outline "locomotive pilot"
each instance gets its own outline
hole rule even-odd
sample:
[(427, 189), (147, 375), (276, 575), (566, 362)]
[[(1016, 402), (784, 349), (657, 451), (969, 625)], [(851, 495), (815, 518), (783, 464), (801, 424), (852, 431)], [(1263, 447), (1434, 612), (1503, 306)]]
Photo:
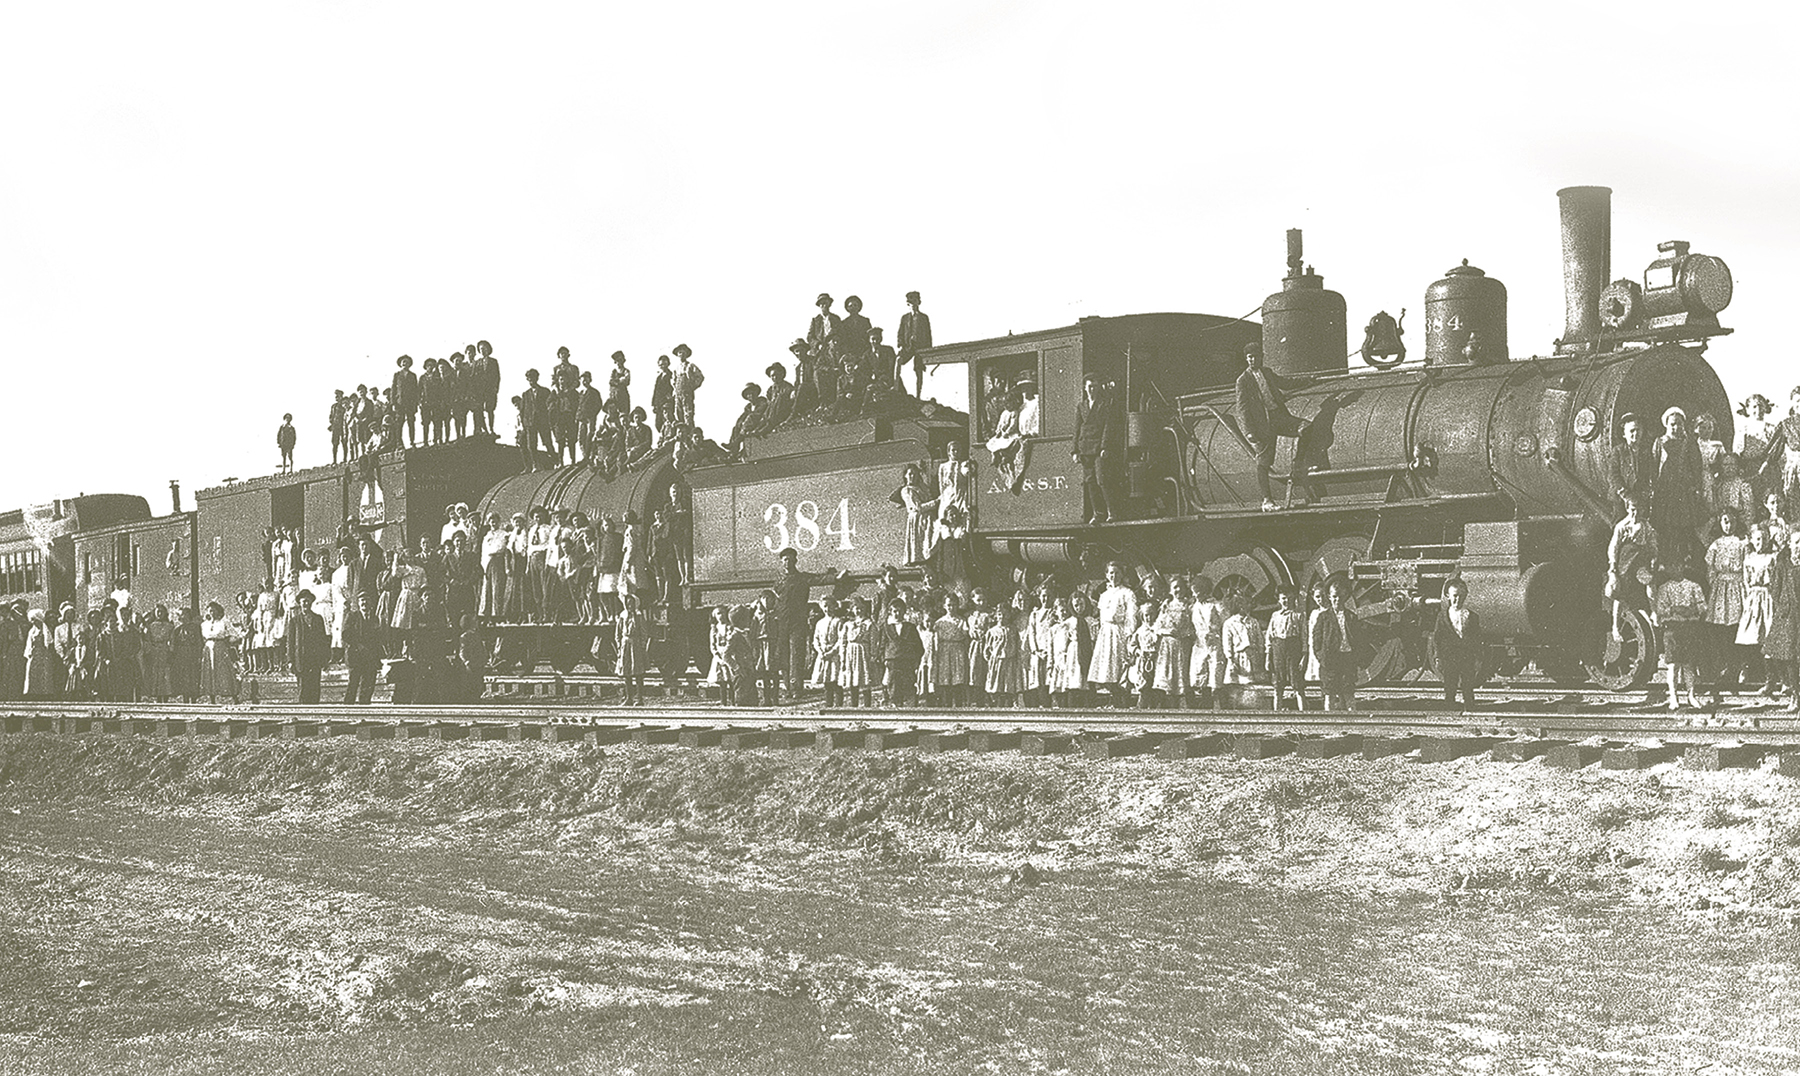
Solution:
[(1302, 386), (1305, 382), (1284, 377), (1266, 369), (1263, 364), (1263, 349), (1260, 342), (1252, 341), (1244, 346), (1246, 367), (1235, 383), (1235, 409), (1241, 431), (1255, 453), (1257, 484), (1262, 497), (1262, 511), (1274, 511), (1280, 507), (1273, 501), (1270, 488), (1270, 476), (1279, 437), (1290, 436), (1296, 439), (1293, 470), (1302, 468), (1300, 447), (1310, 423), (1291, 414), (1286, 406), (1285, 393)]

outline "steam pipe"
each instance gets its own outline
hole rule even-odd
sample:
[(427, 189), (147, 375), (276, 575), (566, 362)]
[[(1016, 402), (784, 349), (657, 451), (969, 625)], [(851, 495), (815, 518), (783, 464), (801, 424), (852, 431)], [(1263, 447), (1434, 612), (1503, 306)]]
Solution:
[(1602, 186), (1572, 186), (1556, 192), (1560, 202), (1566, 314), (1563, 344), (1593, 341), (1599, 333), (1598, 298), (1610, 279), (1610, 188)]

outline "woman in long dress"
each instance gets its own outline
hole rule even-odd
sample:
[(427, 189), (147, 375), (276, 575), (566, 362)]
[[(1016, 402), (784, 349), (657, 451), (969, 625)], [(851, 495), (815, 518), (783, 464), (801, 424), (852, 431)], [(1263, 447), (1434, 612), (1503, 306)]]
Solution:
[(24, 695), (30, 699), (49, 698), (54, 694), (56, 679), (62, 668), (51, 646), (51, 631), (46, 625), (44, 611), (34, 609), (28, 614), (29, 627), (24, 645), (25, 670)]
[(934, 550), (936, 542), (934, 509), (937, 501), (925, 484), (922, 468), (915, 464), (908, 464), (904, 470), (903, 481), (898, 493), (907, 514), (903, 544), (904, 552), (904, 563), (910, 565), (926, 563)]
[(201, 693), (201, 670), (206, 646), (200, 625), (195, 622), (192, 608), (184, 607), (177, 610), (175, 627), (171, 639), (170, 662), (170, 679), (171, 695), (180, 697), (189, 702), (197, 701)]
[(1745, 590), (1743, 567), (1748, 545), (1740, 532), (1741, 526), (1737, 513), (1730, 508), (1719, 511), (1718, 525), (1722, 534), (1709, 545), (1706, 555), (1708, 586), (1708, 604), (1705, 618), (1714, 649), (1715, 695), (1721, 690), (1734, 690), (1739, 684), (1747, 656), (1735, 643), (1736, 629), (1743, 615)]
[(1800, 709), (1800, 559), (1800, 542), (1790, 541), (1787, 547), (1772, 554), (1770, 598), (1771, 610), (1769, 629), (1762, 642), (1768, 682), (1772, 684), (1779, 678), (1790, 690), (1790, 710)]
[(200, 633), (203, 643), (200, 666), (200, 680), (197, 693), (206, 695), (209, 702), (216, 702), (220, 696), (226, 696), (236, 703), (239, 690), (236, 649), (242, 636), (238, 628), (226, 619), (223, 608), (216, 601), (208, 605), (200, 627)]
[(1092, 657), (1087, 670), (1087, 680), (1091, 686), (1106, 688), (1115, 699), (1125, 678), (1131, 640), (1139, 625), (1139, 611), (1137, 594), (1125, 584), (1124, 565), (1116, 561), (1108, 565), (1106, 573), (1107, 588), (1098, 601), (1099, 622), (1094, 641)]
[(1673, 563), (1693, 553), (1698, 528), (1704, 521), (1704, 503), (1702, 499), (1702, 461), (1699, 447), (1688, 429), (1686, 412), (1678, 407), (1670, 407), (1662, 416), (1665, 433), (1653, 443), (1656, 472), (1651, 501), (1650, 522), (1662, 544), (1661, 555)]
[(1157, 645), (1151, 686), (1168, 705), (1177, 706), (1188, 688), (1187, 676), (1194, 633), (1186, 585), (1177, 580), (1173, 586), (1170, 600), (1163, 606), (1155, 622)]

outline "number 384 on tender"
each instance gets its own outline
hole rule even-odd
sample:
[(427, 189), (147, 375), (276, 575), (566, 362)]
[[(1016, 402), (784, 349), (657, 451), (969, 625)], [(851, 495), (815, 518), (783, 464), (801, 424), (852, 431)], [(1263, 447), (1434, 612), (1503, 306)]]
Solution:
[(784, 503), (771, 503), (762, 515), (771, 532), (764, 537), (765, 547), (773, 553), (790, 546), (802, 552), (809, 552), (819, 547), (823, 537), (836, 538), (838, 551), (851, 551), (855, 549), (854, 540), (856, 533), (851, 517), (850, 503), (847, 497), (840, 500), (832, 517), (821, 526), (819, 504), (811, 499), (796, 502), (791, 513)]

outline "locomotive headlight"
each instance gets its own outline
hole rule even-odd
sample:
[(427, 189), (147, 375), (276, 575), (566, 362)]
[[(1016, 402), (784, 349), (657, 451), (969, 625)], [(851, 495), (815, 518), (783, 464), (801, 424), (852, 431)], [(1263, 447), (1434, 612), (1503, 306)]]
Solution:
[(1599, 430), (1598, 412), (1592, 407), (1582, 407), (1575, 416), (1573, 423), (1573, 429), (1577, 438), (1584, 442), (1592, 441), (1596, 436)]
[(1729, 268), (1721, 259), (1709, 255), (1689, 253), (1689, 243), (1675, 240), (1658, 243), (1658, 252), (1664, 256), (1649, 264), (1644, 273), (1644, 293), (1645, 313), (1652, 318), (1684, 313), (1714, 316), (1728, 306), (1733, 294), (1733, 283)]

